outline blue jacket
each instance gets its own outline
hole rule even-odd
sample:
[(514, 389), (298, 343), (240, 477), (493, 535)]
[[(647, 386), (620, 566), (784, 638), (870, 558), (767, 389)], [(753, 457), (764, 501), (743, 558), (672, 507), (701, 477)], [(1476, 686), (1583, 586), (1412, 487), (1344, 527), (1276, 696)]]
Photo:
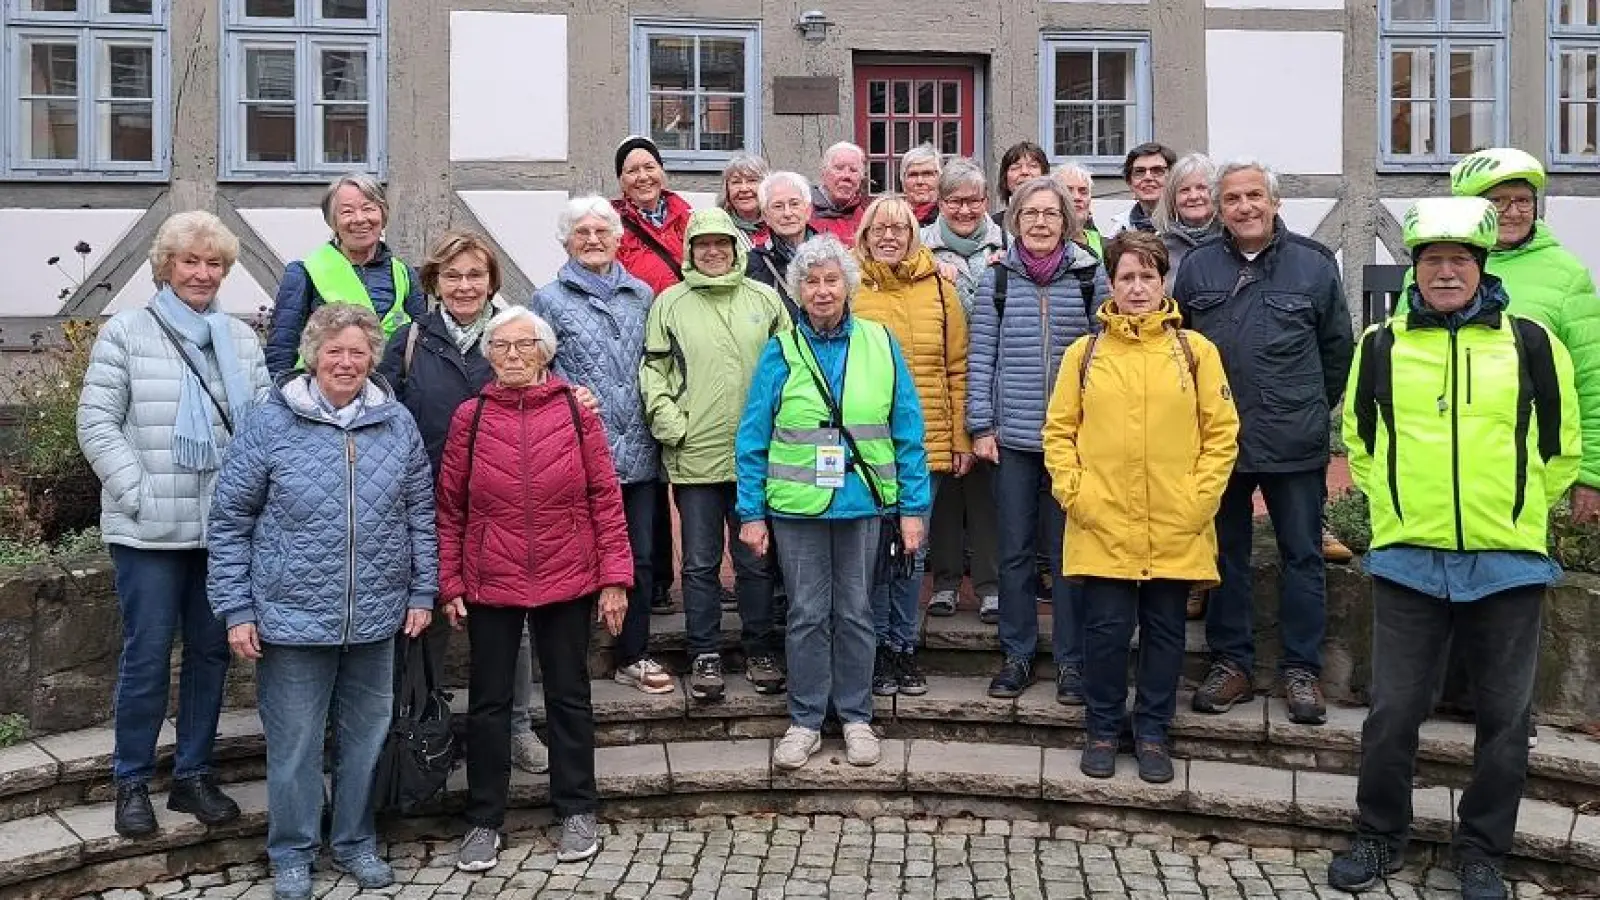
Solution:
[(575, 264), (569, 261), (557, 274), (556, 280), (538, 289), (528, 306), (550, 324), (557, 336), (557, 353), (553, 363), (554, 372), (567, 382), (588, 388), (597, 398), (610, 452), (620, 484), (631, 484), (657, 479), (660, 469), (660, 449), (646, 422), (638, 374), (643, 358), (645, 323), (653, 297), (647, 284), (627, 273), (611, 298), (590, 294), (568, 268)]
[[(296, 367), (302, 330), (310, 314), (324, 303), (301, 261), (294, 261), (287, 264), (276, 295), (269, 335), (264, 350), (269, 373), (275, 379)], [(380, 242), (374, 258), (364, 265), (353, 267), (366, 288), (380, 321), (393, 306), (395, 290), (391, 265), (392, 254), (386, 244)], [(421, 318), (427, 310), (427, 302), (417, 271), (407, 266), (409, 290), (403, 301), (405, 309), (413, 319)]]
[(213, 610), (229, 626), (256, 623), (260, 640), (270, 644), (321, 646), (370, 643), (392, 638), (399, 631), (408, 608), (433, 609), (437, 588), (438, 555), (432, 485), (424, 443), (412, 419), (378, 376), (369, 381), (360, 400), (366, 406), (348, 427), (339, 424), (317, 403), (308, 375), (286, 377), (229, 447), (220, 473), (210, 519), (208, 594)]
[[(763, 520), (768, 514), (765, 496), (768, 454), (781, 397), (790, 370), (776, 337), (768, 341), (759, 360), (736, 437), (737, 512), (742, 522)], [(896, 456), (902, 514), (924, 516), (930, 511), (932, 500), (926, 450), (923, 444), (923, 417), (915, 386), (898, 345), (890, 335), (895, 361), (894, 396), (889, 425)], [(842, 395), (848, 341), (855, 319), (848, 316), (837, 330), (825, 336), (818, 335), (804, 315), (795, 325), (810, 344), (835, 397)], [(848, 467), (844, 487), (835, 491), (832, 503), (820, 519), (850, 519), (871, 517), (879, 513), (870, 491), (852, 467)]]
[[(1000, 444), (1014, 450), (1042, 452), (1042, 427), (1064, 351), (1079, 337), (1098, 328), (1094, 315), (1110, 292), (1106, 273), (1092, 253), (1072, 243), (1051, 281), (1045, 286), (1036, 285), (1026, 274), (1015, 242), (1003, 260), (989, 267), (979, 283), (970, 322), (966, 427), (974, 438), (994, 434)], [(1006, 272), (1007, 289), (1002, 322), (995, 299), (997, 277), (1002, 267)], [(1079, 274), (1092, 277), (1094, 291), (1087, 303), (1082, 293)]]
[(400, 329), (391, 337), (377, 371), (394, 390), (397, 398), (411, 414), (423, 438), (434, 475), (438, 472), (451, 419), (457, 407), (463, 402), (478, 395), (484, 385), (493, 379), (493, 371), (481, 350), (481, 344), (462, 354), (445, 326), (443, 309), (433, 309), (417, 320), (418, 333), (409, 372), (405, 371), (404, 358), (410, 327)]

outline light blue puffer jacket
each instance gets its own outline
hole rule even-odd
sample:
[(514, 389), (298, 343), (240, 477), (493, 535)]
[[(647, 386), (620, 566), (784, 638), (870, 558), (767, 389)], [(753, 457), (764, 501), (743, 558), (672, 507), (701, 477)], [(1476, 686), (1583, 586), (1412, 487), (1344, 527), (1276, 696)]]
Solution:
[(208, 592), (212, 608), (230, 627), (255, 622), (263, 643), (316, 646), (372, 643), (397, 634), (408, 608), (433, 609), (437, 588), (438, 554), (430, 461), (413, 419), (379, 376), (368, 381), (362, 400), (366, 407), (348, 427), (338, 424), (314, 399), (309, 375), (288, 375), (227, 451), (212, 508)]

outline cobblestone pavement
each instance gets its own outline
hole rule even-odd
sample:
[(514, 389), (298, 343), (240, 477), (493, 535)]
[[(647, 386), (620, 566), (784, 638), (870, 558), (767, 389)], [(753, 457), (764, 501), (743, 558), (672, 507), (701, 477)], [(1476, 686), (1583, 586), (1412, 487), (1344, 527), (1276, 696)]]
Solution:
[[(880, 818), (869, 821), (822, 815), (719, 817), (602, 826), (602, 853), (584, 863), (557, 864), (550, 830), (513, 833), (496, 869), (478, 876), (454, 870), (454, 842), (395, 844), (388, 848), (398, 884), (377, 892), (360, 893), (349, 878), (319, 871), (314, 883), (322, 900), (384, 897), (399, 900), (454, 900), (589, 897), (718, 900), (797, 897), (858, 898), (1037, 898), (1041, 900), (1143, 900), (1147, 898), (1325, 900), (1350, 897), (1325, 886), (1329, 852), (1246, 846), (1005, 820)], [(227, 898), (231, 900), (271, 900), (271, 882), (263, 865), (253, 864), (129, 890), (94, 895), (100, 900)], [(1400, 900), (1441, 900), (1460, 897), (1452, 872), (1412, 866), (1361, 897)], [(1544, 894), (1535, 883), (1515, 884), (1517, 900)]]

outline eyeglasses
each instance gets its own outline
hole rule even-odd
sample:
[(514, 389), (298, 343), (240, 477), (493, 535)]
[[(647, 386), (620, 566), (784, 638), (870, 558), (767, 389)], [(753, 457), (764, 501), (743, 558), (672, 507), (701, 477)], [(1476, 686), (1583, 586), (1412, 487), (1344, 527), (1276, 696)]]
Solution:
[(986, 198), (948, 197), (941, 200), (942, 204), (954, 210), (981, 210), (986, 202)]
[(603, 240), (608, 237), (614, 237), (614, 232), (609, 228), (576, 228), (571, 233), (572, 236), (584, 241), (593, 240)]
[(1523, 212), (1529, 212), (1533, 210), (1535, 205), (1535, 198), (1528, 196), (1493, 198), (1492, 203), (1498, 212), (1505, 213), (1514, 209)]
[(1063, 219), (1061, 210), (1052, 208), (1042, 209), (1025, 208), (1020, 210), (1018, 216), (1019, 220), (1024, 222), (1037, 221), (1050, 222)]
[(463, 272), (448, 270), (440, 273), (439, 278), (441, 283), (452, 286), (464, 283), (479, 284), (486, 283), (489, 279), (489, 274), (485, 271), (478, 270)]
[(875, 224), (868, 229), (869, 236), (873, 238), (880, 238), (885, 236), (904, 237), (910, 235), (910, 227), (904, 224), (891, 224), (887, 225)]
[(1168, 174), (1169, 168), (1164, 165), (1158, 165), (1154, 166), (1136, 166), (1131, 169), (1131, 177), (1136, 180), (1147, 176), (1154, 177), (1163, 177)]
[(537, 339), (522, 339), (513, 341), (496, 339), (487, 343), (490, 352), (503, 355), (513, 350), (519, 355), (529, 355), (533, 353), (541, 342)]

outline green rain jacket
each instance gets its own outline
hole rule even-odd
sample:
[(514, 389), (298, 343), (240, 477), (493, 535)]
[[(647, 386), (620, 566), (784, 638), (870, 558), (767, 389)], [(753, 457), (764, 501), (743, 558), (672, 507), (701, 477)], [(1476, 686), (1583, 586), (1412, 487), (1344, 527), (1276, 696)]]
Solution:
[[(640, 381), (647, 424), (662, 447), (667, 476), (673, 484), (710, 484), (735, 481), (734, 446), (749, 387), (763, 349), (771, 336), (789, 330), (792, 323), (779, 296), (769, 287), (746, 277), (747, 251), (731, 218), (721, 208), (695, 211), (686, 231), (682, 282), (658, 295), (647, 317)], [(733, 238), (736, 258), (729, 273), (711, 277), (695, 269), (689, 247), (695, 237), (721, 233)]]

